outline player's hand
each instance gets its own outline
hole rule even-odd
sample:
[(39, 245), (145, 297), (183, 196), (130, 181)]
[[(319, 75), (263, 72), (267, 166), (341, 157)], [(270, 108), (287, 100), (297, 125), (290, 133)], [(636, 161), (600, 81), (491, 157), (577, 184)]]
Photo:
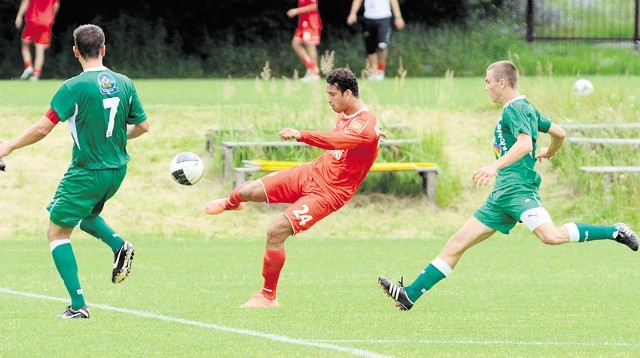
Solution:
[(286, 14), (290, 18), (292, 18), (298, 15), (298, 10), (294, 8), (293, 9), (289, 9)]
[(536, 155), (536, 159), (539, 161), (537, 162), (541, 162), (543, 158), (545, 158), (550, 159), (553, 155), (549, 153), (548, 147), (542, 147), (544, 148), (540, 148), (540, 149)]
[(23, 24), (23, 20), (22, 17), (17, 17), (15, 21), (15, 25), (17, 29), (20, 29), (21, 28)]
[(405, 25), (403, 18), (399, 17), (401, 18), (396, 18), (394, 19), (394, 23), (397, 29), (397, 30), (401, 31), (400, 30), (404, 29)]
[(283, 130), (279, 132), (279, 137), (283, 140), (287, 140), (296, 139), (294, 140), (300, 139), (301, 136), (300, 131), (297, 130), (292, 128), (284, 128)]
[(354, 25), (357, 21), (357, 17), (356, 15), (352, 15), (350, 14), (347, 18), (347, 20), (346, 21), (349, 26)]
[(493, 166), (489, 165), (482, 168), (474, 172), (472, 176), (472, 179), (476, 187), (483, 187), (487, 185), (492, 177), (493, 177), (497, 174), (497, 170), (494, 169)]
[(5, 142), (1, 140), (0, 141), (0, 160), (1, 160), (12, 152), (12, 150), (9, 145)]

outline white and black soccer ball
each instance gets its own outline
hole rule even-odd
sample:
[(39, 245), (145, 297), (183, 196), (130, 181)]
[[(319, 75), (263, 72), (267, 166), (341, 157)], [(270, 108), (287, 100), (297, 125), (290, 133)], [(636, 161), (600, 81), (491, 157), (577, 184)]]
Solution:
[(191, 152), (181, 152), (172, 159), (170, 166), (170, 172), (173, 179), (178, 183), (182, 185), (192, 185), (198, 182), (203, 177), (204, 171), (204, 164), (199, 156)]
[(574, 83), (573, 87), (573, 91), (576, 96), (587, 96), (592, 94), (594, 90), (593, 84), (588, 80), (586, 79), (579, 79)]

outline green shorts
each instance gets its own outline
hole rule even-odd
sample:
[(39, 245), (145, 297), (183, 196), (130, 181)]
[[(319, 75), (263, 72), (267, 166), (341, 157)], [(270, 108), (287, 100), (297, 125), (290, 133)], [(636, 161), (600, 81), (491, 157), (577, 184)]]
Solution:
[(495, 198), (493, 192), (487, 199), (484, 205), (477, 209), (473, 216), (485, 225), (504, 234), (508, 234), (511, 229), (518, 223), (523, 212), (534, 208), (543, 207), (538, 193), (533, 191), (529, 191), (507, 195), (503, 194), (499, 198)]
[(55, 224), (62, 227), (70, 228), (78, 225), (81, 220), (90, 217), (99, 215), (103, 208), (106, 201), (115, 195), (124, 179), (127, 170), (126, 166), (118, 169), (113, 169), (91, 170), (70, 166), (60, 182), (53, 198), (46, 209), (50, 214), (50, 220)]

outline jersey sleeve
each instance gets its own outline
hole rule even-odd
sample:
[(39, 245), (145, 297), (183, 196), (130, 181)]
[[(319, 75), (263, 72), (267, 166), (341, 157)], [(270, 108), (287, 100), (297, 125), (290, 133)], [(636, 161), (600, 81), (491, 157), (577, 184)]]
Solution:
[(538, 113), (536, 113), (539, 119), (538, 122), (538, 129), (539, 131), (544, 133), (548, 133), (552, 123), (552, 120), (544, 116), (538, 111), (535, 111)]
[(350, 149), (377, 140), (377, 135), (374, 127), (375, 123), (370, 119), (354, 118), (345, 129), (338, 129), (331, 131), (310, 131), (300, 130), (301, 138), (297, 141), (303, 142), (316, 147), (327, 150), (333, 150)]
[(132, 88), (131, 95), (129, 99), (129, 103), (130, 109), (129, 116), (127, 119), (127, 124), (139, 124), (147, 120), (147, 116), (143, 108), (141, 101), (133, 84), (131, 84)]
[(522, 110), (517, 108), (514, 106), (508, 106), (504, 112), (504, 118), (508, 124), (513, 136), (517, 138), (519, 134), (523, 133), (529, 136), (532, 136), (531, 127), (531, 120), (527, 115), (533, 115), (533, 113), (526, 113)]
[(60, 121), (64, 122), (72, 116), (76, 111), (76, 104), (72, 97), (69, 87), (63, 84), (57, 91), (52, 98), (50, 105), (51, 109), (56, 113)]

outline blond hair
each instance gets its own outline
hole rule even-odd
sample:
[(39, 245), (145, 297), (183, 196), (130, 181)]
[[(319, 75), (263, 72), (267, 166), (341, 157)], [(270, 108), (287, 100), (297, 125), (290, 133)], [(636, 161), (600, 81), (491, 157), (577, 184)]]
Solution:
[(493, 70), (493, 76), (495, 80), (505, 79), (510, 87), (514, 89), (518, 89), (519, 76), (519, 72), (517, 68), (511, 61), (504, 60), (495, 62), (488, 66), (487, 71)]

